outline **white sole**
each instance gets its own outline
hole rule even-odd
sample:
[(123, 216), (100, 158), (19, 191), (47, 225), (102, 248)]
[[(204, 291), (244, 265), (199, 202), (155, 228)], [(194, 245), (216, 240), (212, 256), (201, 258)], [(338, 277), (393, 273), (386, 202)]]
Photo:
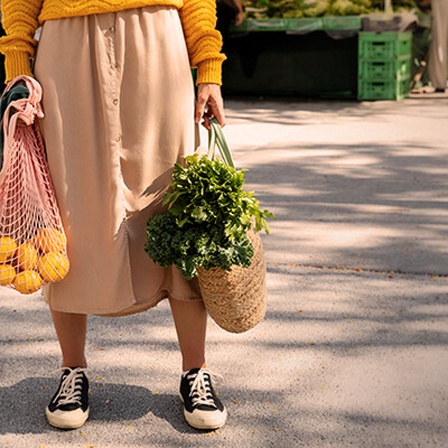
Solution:
[[(208, 430), (218, 429), (224, 426), (226, 422), (227, 417), (227, 413), (224, 408), (224, 412), (220, 413), (220, 414), (217, 418), (211, 419), (210, 418), (204, 419), (197, 415), (193, 413), (189, 413), (184, 409), (184, 415), (187, 422), (190, 426), (196, 429), (210, 429)], [(204, 411), (209, 413), (211, 411)]]
[[(196, 429), (207, 429), (209, 430), (218, 429), (224, 426), (226, 422), (227, 416), (227, 411), (224, 407), (224, 411), (222, 413), (218, 411), (215, 413), (213, 417), (210, 414), (214, 411), (199, 411), (197, 410), (190, 414), (184, 407), (184, 416), (188, 424), (192, 427)], [(183, 397), (180, 395), (182, 403), (184, 403)]]
[(50, 425), (56, 428), (63, 429), (75, 429), (79, 428), (84, 425), (89, 416), (89, 408), (84, 412), (80, 409), (73, 411), (64, 412), (62, 411), (50, 412), (47, 406), (46, 411), (46, 416), (48, 421)]

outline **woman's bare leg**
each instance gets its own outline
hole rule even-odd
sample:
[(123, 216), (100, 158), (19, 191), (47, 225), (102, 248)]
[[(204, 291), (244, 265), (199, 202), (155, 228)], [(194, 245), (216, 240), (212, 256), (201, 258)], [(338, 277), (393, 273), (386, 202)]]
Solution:
[(54, 325), (61, 349), (62, 353), (62, 366), (67, 367), (87, 367), (87, 364), (85, 356), (85, 349), (87, 325), (87, 315), (81, 314), (76, 314), (60, 312), (52, 310), (52, 316)]
[(202, 301), (186, 301), (170, 299), (170, 304), (182, 357), (182, 369), (185, 371), (195, 368), (201, 368), (206, 366), (205, 357), (205, 345), (207, 317), (207, 312)]

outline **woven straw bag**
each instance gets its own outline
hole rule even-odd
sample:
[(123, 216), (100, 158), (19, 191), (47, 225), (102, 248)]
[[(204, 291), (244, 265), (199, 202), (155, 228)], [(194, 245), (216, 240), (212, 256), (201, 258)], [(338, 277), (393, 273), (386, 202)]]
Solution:
[[(234, 333), (240, 333), (250, 330), (264, 318), (267, 306), (266, 268), (263, 247), (259, 234), (250, 229), (248, 236), (254, 246), (254, 254), (251, 265), (247, 268), (234, 265), (230, 272), (219, 268), (206, 269), (198, 268), (198, 280), (204, 303), (210, 316), (224, 330)], [(234, 166), (231, 154), (220, 127), (216, 122), (211, 122), (208, 157), (213, 159), (216, 146), (220, 151), (223, 159), (227, 164)]]

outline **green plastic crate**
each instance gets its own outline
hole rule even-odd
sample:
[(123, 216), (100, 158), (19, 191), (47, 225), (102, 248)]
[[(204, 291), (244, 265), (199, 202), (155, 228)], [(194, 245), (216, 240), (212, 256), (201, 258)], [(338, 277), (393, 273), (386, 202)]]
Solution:
[(410, 79), (411, 69), (411, 60), (408, 56), (403, 56), (398, 58), (385, 61), (380, 61), (365, 59), (358, 60), (358, 72), (359, 80), (373, 81), (378, 80), (382, 81), (387, 80), (399, 80)]
[(358, 51), (358, 56), (359, 60), (372, 60), (387, 61), (405, 56), (411, 58), (412, 42), (412, 33), (408, 32), (359, 32)]
[(360, 80), (358, 84), (358, 100), (400, 100), (408, 96), (410, 88), (410, 83), (409, 78), (401, 80), (390, 80), (378, 81)]

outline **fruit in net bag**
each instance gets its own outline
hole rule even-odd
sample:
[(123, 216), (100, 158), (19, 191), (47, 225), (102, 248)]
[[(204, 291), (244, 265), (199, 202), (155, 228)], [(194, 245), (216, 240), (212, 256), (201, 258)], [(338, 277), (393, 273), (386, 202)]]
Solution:
[(17, 263), (21, 270), (35, 270), (39, 259), (38, 250), (30, 243), (22, 243), (18, 248), (16, 254)]
[(32, 270), (26, 270), (19, 273), (15, 278), (13, 282), (14, 288), (19, 292), (23, 294), (30, 294), (35, 292), (39, 290), (42, 285), (42, 279), (36, 271)]
[(65, 277), (69, 264), (66, 253), (66, 239), (47, 161), (44, 143), (39, 125), (39, 118), (45, 117), (41, 108), (42, 88), (34, 78), (26, 76), (19, 76), (8, 83), (5, 89), (5, 93), (19, 85), (27, 88), (28, 96), (7, 103), (3, 115), (3, 156), (0, 160), (0, 240), (0, 285), (14, 288), (22, 294), (29, 294), (38, 290), (46, 283), (58, 281)]
[(35, 239), (35, 243), (37, 248), (46, 253), (51, 252), (61, 252), (65, 250), (66, 244), (66, 240), (65, 236), (62, 232), (57, 229), (53, 228), (43, 228), (38, 230)]
[(40, 258), (38, 265), (38, 270), (41, 276), (45, 281), (50, 282), (56, 282), (63, 279), (68, 272), (69, 268), (69, 262), (68, 258), (64, 253), (58, 252), (49, 252)]
[(13, 238), (5, 236), (1, 237), (0, 238), (0, 262), (3, 263), (9, 260), (15, 253), (17, 248), (17, 244)]
[(12, 265), (8, 264), (0, 264), (0, 285), (3, 286), (11, 285), (13, 282), (16, 276), (16, 271)]

